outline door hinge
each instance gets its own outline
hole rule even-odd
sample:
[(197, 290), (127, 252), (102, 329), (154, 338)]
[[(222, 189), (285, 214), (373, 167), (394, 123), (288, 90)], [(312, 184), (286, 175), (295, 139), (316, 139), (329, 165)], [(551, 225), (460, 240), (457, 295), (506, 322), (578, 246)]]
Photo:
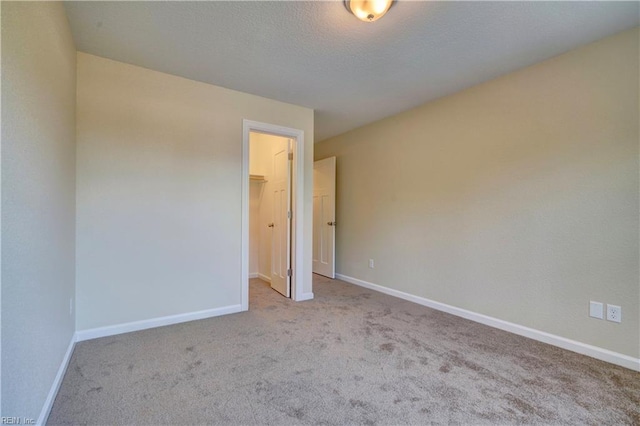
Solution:
[(288, 211), (287, 214), (287, 218), (289, 219), (293, 218), (292, 217), (291, 211)]
[(287, 276), (290, 277), (292, 276), (292, 271), (293, 270), (289, 269), (287, 271)]
[(293, 159), (293, 154), (291, 151), (288, 155), (288, 158), (291, 162)]

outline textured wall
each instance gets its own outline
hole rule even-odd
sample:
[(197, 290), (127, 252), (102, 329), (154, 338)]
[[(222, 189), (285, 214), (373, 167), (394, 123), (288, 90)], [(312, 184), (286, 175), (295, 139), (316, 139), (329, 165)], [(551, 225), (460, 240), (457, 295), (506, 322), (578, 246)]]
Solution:
[(74, 319), (70, 312), (69, 301), (74, 298), (75, 214), (75, 121), (76, 53), (64, 10), (60, 3), (48, 2), (18, 3), (2, 2), (2, 268), (2, 416), (23, 416), (37, 419), (74, 332)]
[(249, 273), (253, 275), (259, 273), (260, 237), (260, 231), (259, 227), (260, 221), (260, 206), (263, 199), (264, 187), (264, 183), (250, 181), (249, 194), (249, 238), (250, 242), (249, 255)]
[[(305, 214), (312, 217), (313, 110), (225, 89), (85, 54), (78, 53), (77, 160), (77, 291), (78, 305), (77, 328), (81, 330), (239, 304), (241, 292), (241, 235), (242, 119), (250, 119), (304, 130), (308, 167), (305, 179), (308, 197), (305, 201)], [(311, 258), (309, 254), (305, 284), (305, 291), (311, 291)], [(307, 235), (311, 236), (311, 223), (307, 222)], [(310, 237), (306, 252), (311, 253)]]
[[(440, 100), (316, 144), (315, 159), (337, 155), (337, 269), (339, 273), (635, 357), (639, 357), (639, 328), (638, 171), (638, 74), (638, 32), (636, 28)], [(622, 305), (624, 321), (620, 324), (588, 318), (589, 300)], [(376, 269), (368, 269), (368, 258), (375, 258)]]

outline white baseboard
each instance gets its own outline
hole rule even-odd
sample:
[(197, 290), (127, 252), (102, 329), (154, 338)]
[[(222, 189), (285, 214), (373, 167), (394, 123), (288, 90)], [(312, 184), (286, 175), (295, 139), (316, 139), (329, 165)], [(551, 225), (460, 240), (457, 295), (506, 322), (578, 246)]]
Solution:
[(271, 278), (268, 276), (261, 273), (258, 273), (257, 279), (258, 278), (269, 283), (271, 283)]
[(314, 294), (311, 292), (306, 292), (308, 293), (303, 293), (300, 297), (295, 300), (295, 301), (299, 302), (302, 301), (311, 300), (314, 298)]
[(49, 415), (66, 371), (76, 342), (76, 335), (74, 333), (62, 361), (46, 399), (36, 424), (39, 425), (44, 425)]
[(77, 341), (81, 341), (120, 334), (147, 329), (202, 319), (240, 312), (242, 311), (240, 304), (187, 313), (168, 316), (144, 320), (109, 326), (78, 331), (77, 334)]
[(254, 273), (249, 273), (249, 279), (259, 278), (259, 273), (257, 272), (252, 272)]
[(640, 359), (612, 351), (527, 327), (488, 316), (407, 293), (382, 286), (341, 274), (336, 274), (337, 279), (419, 304), (431, 308), (493, 327), (555, 346), (585, 355), (633, 370), (640, 371)]

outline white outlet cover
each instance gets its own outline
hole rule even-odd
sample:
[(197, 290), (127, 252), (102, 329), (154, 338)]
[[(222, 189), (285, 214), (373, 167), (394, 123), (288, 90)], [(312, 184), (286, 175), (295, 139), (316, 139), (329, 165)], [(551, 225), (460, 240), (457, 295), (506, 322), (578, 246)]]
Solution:
[(621, 322), (621, 308), (620, 306), (607, 304), (607, 320), (619, 323)]
[(590, 317), (596, 318), (599, 319), (603, 319), (604, 312), (604, 308), (603, 303), (598, 302), (590, 301), (590, 309), (589, 313)]

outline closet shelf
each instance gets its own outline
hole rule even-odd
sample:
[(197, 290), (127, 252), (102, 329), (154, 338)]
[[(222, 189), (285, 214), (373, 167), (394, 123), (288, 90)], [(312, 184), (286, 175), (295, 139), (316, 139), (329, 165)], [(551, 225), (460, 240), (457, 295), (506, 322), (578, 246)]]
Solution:
[(262, 183), (266, 183), (267, 181), (264, 175), (258, 175), (250, 174), (250, 180), (251, 182)]

